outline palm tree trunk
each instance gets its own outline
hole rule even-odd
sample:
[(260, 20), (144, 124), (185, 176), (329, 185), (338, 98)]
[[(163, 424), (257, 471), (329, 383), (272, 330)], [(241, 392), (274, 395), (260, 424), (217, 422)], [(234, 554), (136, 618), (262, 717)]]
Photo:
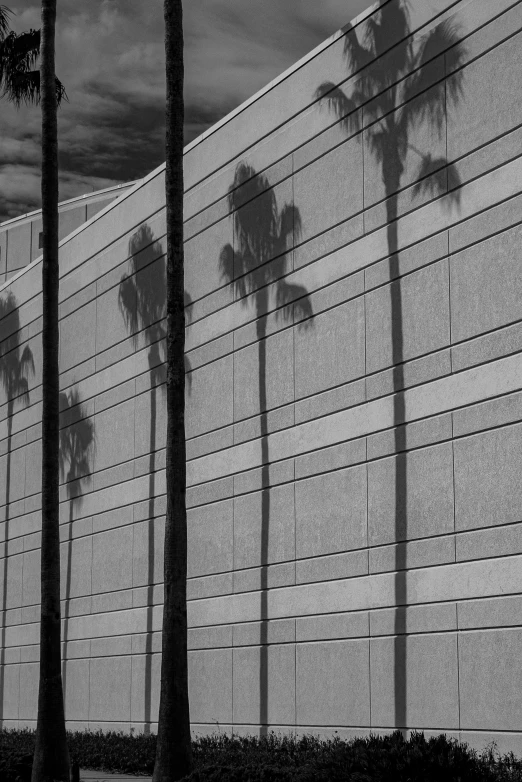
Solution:
[(31, 782), (49, 782), (56, 780), (69, 780), (69, 758), (66, 739), (60, 652), (60, 559), (59, 536), (59, 374), (58, 355), (59, 341), (58, 308), (59, 272), (58, 261), (58, 173), (57, 104), (55, 78), (55, 42), (56, 0), (42, 0), (41, 78), (42, 132), (42, 187), (43, 255), (42, 285), (43, 299), (43, 349), (42, 462), (42, 514), (41, 581), (40, 670), (36, 741)]
[(184, 353), (185, 340), (183, 228), (183, 125), (184, 119), (183, 86), (184, 77), (182, 7), (182, 0), (164, 0), (167, 96), (166, 107), (166, 197), (167, 219), (167, 412), (166, 485), (167, 501), (164, 556), (164, 602), (162, 636), (162, 659), (157, 747), (153, 782), (172, 782), (189, 773), (192, 767), (188, 686), (186, 577), (187, 573), (186, 458), (185, 433), (185, 386)]

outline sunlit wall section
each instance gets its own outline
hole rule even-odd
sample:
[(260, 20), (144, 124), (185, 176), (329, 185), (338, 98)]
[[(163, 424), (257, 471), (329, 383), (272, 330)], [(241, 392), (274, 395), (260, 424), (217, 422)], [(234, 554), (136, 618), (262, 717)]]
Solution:
[[(397, 728), (449, 733), (480, 747), (491, 741), (522, 754), (522, 689), (518, 661), (522, 653), (522, 503), (519, 467), (522, 448), (522, 337), (520, 68), (522, 3), (511, 0), (419, 0), (409, 5), (393, 0), (373, 7), (185, 150), (185, 203), (189, 650), (191, 719), (195, 733), (277, 731), (347, 736)], [(61, 243), (62, 569), (64, 668), (67, 719), (71, 728), (155, 730), (157, 721), (165, 500), (165, 222), (163, 169), (158, 169)], [(36, 261), (0, 290), (0, 456), (2, 646), (2, 725), (35, 725), (38, 652), (41, 323), (40, 264)]]

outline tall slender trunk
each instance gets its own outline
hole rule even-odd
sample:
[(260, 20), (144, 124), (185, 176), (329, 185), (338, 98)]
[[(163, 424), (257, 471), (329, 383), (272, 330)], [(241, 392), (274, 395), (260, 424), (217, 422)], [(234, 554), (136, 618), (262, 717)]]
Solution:
[(42, 518), (41, 575), (40, 673), (36, 741), (31, 782), (49, 782), (57, 780), (69, 780), (69, 758), (66, 739), (60, 653), (60, 560), (59, 537), (59, 375), (58, 354), (59, 342), (58, 309), (59, 272), (58, 261), (58, 172), (57, 105), (55, 81), (55, 44), (56, 0), (42, 0), (41, 69), (42, 141), (42, 197), (43, 243), (42, 288), (43, 295), (42, 458)]
[(266, 374), (266, 320), (264, 316), (267, 310), (267, 287), (260, 289), (256, 296), (256, 301), (258, 317), (256, 323), (259, 369), (259, 401), (261, 432), (261, 456), (262, 460), (261, 475), (261, 552), (260, 639), (259, 694), (260, 699), (259, 718), (261, 736), (268, 733), (268, 559), (270, 520), (270, 476), (267, 407)]
[(187, 620), (187, 542), (184, 348), (185, 344), (183, 227), (183, 126), (184, 118), (183, 85), (184, 80), (182, 0), (164, 0), (167, 90), (166, 113), (166, 197), (167, 219), (167, 412), (166, 485), (167, 501), (164, 556), (164, 607), (163, 612), (161, 680), (157, 747), (153, 782), (171, 782), (190, 772), (192, 764), (188, 691)]
[(11, 465), (12, 431), (14, 405), (10, 393), (9, 395), (7, 406), (7, 425), (8, 429), (7, 446), (6, 481), (6, 485), (4, 555), (3, 588), (2, 599), (2, 622), (0, 660), (0, 728), (3, 727), (4, 713), (5, 685), (5, 662), (6, 622), (7, 600), (8, 576), (9, 539), (10, 535), (10, 499)]
[[(390, 174), (384, 176), (387, 198), (387, 234), (391, 288), (391, 313), (394, 404), (395, 486), (395, 579), (394, 678), (395, 728), (407, 728), (407, 677), (406, 614), (407, 595), (406, 582), (408, 524), (407, 513), (407, 467), (405, 450), (406, 446), (404, 384), (404, 359), (403, 308), (401, 284), (399, 277), (398, 234), (396, 193), (400, 185), (402, 166), (398, 156), (394, 159), (390, 151), (389, 168)], [(390, 150), (394, 147), (395, 142), (390, 144)]]

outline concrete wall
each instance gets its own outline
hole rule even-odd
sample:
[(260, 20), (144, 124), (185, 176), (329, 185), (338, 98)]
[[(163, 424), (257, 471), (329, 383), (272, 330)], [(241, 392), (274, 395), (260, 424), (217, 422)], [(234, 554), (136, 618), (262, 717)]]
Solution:
[[(449, 733), (481, 747), (490, 741), (522, 753), (522, 504), (520, 470), (522, 448), (521, 99), (520, 74), (522, 3), (511, 0), (417, 0), (411, 6), (406, 37), (398, 1), (382, 5), (388, 50), (351, 70), (344, 55), (347, 36), (357, 57), (370, 19), (380, 20), (376, 6), (270, 86), (186, 149), (187, 398), (190, 696), (194, 732), (256, 732), (261, 728), (346, 736), (401, 727)], [(61, 243), (61, 370), (63, 402), (62, 573), (66, 707), (71, 728), (154, 729), (157, 718), (165, 499), (164, 301), (165, 249), (164, 173), (161, 167)], [(0, 441), (3, 629), (3, 725), (34, 725), (37, 690), (40, 504), (41, 326), (40, 261), (35, 261), (3, 287)], [(326, 80), (340, 86), (330, 106), (315, 93)], [(345, 106), (350, 115), (338, 121), (334, 106)], [(403, 102), (381, 125), (378, 117)]]

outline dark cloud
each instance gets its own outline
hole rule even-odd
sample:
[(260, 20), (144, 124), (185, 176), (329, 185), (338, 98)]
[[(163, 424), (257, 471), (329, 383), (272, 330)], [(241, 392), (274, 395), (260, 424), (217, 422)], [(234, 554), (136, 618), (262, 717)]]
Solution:
[[(59, 0), (57, 24), (57, 71), (66, 88), (71, 102), (63, 104), (59, 112), (60, 194), (61, 200), (113, 184), (141, 178), (164, 161), (164, 79), (163, 0), (63, 0)], [(185, 140), (187, 144), (368, 6), (370, 0), (235, 0), (190, 0), (184, 5), (186, 102), (185, 115)], [(40, 207), (40, 115), (37, 108), (23, 107), (18, 111), (4, 100), (0, 117), (0, 221)], [(40, 26), (40, 4), (34, 0), (11, 0), (12, 26), (17, 32)]]

